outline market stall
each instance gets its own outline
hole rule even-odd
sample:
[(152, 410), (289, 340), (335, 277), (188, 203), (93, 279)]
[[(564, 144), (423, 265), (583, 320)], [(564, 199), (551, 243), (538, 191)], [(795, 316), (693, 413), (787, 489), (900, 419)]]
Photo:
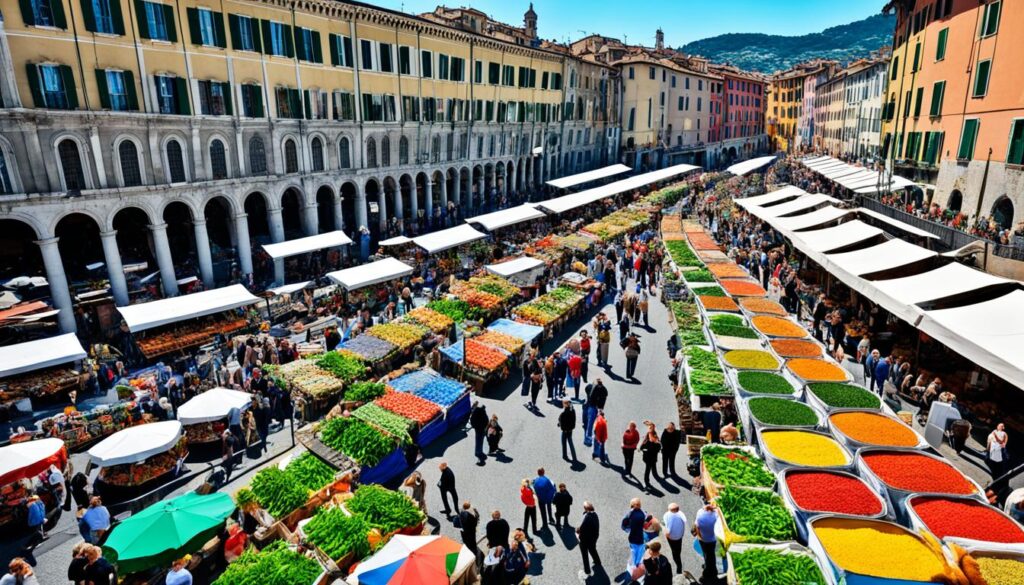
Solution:
[(501, 210), (486, 214), (473, 217), (466, 219), (466, 223), (471, 224), (478, 225), (489, 232), (493, 232), (499, 229), (520, 223), (530, 221), (534, 221), (546, 217), (545, 212), (538, 210), (534, 204), (526, 203), (519, 206)]
[(487, 234), (478, 231), (468, 224), (458, 226), (413, 238), (413, 242), (429, 254), (434, 254), (488, 237)]
[(214, 446), (219, 448), (222, 434), (227, 428), (227, 420), (232, 410), (237, 409), (241, 412), (247, 410), (251, 405), (254, 396), (250, 393), (222, 388), (213, 388), (197, 395), (180, 406), (177, 412), (177, 419), (184, 427), (185, 442), (191, 450), (204, 447)]
[(495, 264), (489, 264), (484, 267), (487, 272), (509, 280), (523, 286), (530, 286), (535, 284), (537, 279), (543, 272), (546, 266), (545, 262), (541, 260), (527, 256), (523, 256), (507, 261)]
[(464, 425), (470, 413), (471, 405), (470, 394), (466, 384), (444, 376), (429, 368), (422, 368), (391, 379), (386, 382), (387, 386), (394, 391), (411, 394), (435, 404), (444, 412), (445, 430), (459, 428)]
[(281, 242), (263, 245), (264, 250), (274, 262), (275, 278), (275, 283), (284, 284), (287, 273), (286, 259), (296, 256), (349, 245), (353, 242), (341, 229), (329, 232)]
[(34, 405), (49, 403), (65, 397), (67, 392), (81, 388), (83, 377), (71, 365), (87, 357), (86, 353), (75, 334), (65, 334), (59, 336), (0, 347), (0, 418), (13, 418), (19, 413), (31, 412)]
[(150, 421), (150, 415), (142, 413), (134, 399), (130, 399), (111, 404), (104, 404), (85, 411), (71, 409), (36, 422), (37, 427), (43, 435), (63, 440), (69, 451), (76, 451), (124, 428)]
[(91, 467), (97, 467), (101, 469), (93, 484), (93, 492), (102, 496), (107, 505), (137, 497), (170, 480), (179, 473), (187, 452), (182, 439), (182, 423), (176, 420), (153, 423), (124, 429), (106, 438), (88, 451)]
[(565, 286), (560, 286), (547, 293), (527, 302), (514, 307), (511, 311), (514, 320), (543, 327), (548, 333), (556, 330), (573, 317), (578, 314), (581, 309), (586, 292)]
[(475, 392), (480, 393), (487, 384), (506, 378), (510, 371), (510, 361), (511, 353), (499, 347), (482, 343), (474, 339), (463, 338), (454, 344), (441, 348), (442, 354), (450, 364), (456, 378), (467, 379), (472, 385)]
[[(0, 528), (6, 532), (21, 528), (24, 524), (26, 511), (23, 505), (24, 500), (35, 492), (31, 490), (31, 479), (46, 471), (52, 465), (64, 472), (68, 471), (68, 454), (64, 444), (60, 439), (46, 438), (7, 445), (0, 447), (0, 511)], [(64, 502), (56, 502), (44, 492), (44, 501), (48, 511), (58, 511)]]
[(343, 287), (346, 291), (350, 291), (408, 276), (414, 272), (414, 268), (394, 258), (385, 258), (374, 262), (339, 271), (331, 272), (326, 275), (332, 281)]

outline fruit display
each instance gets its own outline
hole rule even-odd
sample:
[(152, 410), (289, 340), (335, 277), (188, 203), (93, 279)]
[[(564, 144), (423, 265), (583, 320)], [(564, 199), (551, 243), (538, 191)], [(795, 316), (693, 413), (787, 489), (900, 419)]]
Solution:
[(699, 267), (705, 265), (697, 256), (693, 250), (685, 240), (672, 240), (670, 241), (665, 241), (664, 245), (670, 256), (677, 266), (681, 268), (686, 267)]
[(739, 312), (739, 307), (735, 301), (729, 297), (719, 296), (698, 296), (697, 299), (706, 311)]
[(737, 375), (737, 381), (739, 386), (746, 392), (757, 394), (780, 394), (785, 395), (794, 393), (794, 388), (785, 378), (780, 375), (768, 372), (744, 371), (740, 371)]
[(338, 346), (338, 350), (353, 355), (366, 362), (371, 364), (379, 362), (388, 358), (394, 354), (398, 349), (396, 345), (388, 341), (381, 339), (370, 334), (359, 335), (344, 342)]
[(353, 497), (345, 502), (345, 506), (348, 511), (365, 519), (371, 526), (380, 530), (382, 534), (388, 534), (397, 530), (418, 526), (423, 523), (426, 517), (413, 500), (403, 493), (387, 489), (377, 485), (368, 484), (357, 487)]
[(836, 441), (827, 436), (807, 431), (789, 430), (768, 430), (760, 433), (760, 440), (764, 451), (782, 462), (803, 467), (835, 467), (848, 465), (850, 461), (849, 456)]
[(427, 400), (406, 392), (389, 392), (373, 402), (378, 406), (417, 423), (422, 427), (433, 420), (442, 413), (439, 406)]
[(512, 310), (514, 316), (520, 320), (543, 326), (553, 323), (579, 305), (585, 296), (584, 292), (565, 286), (560, 286), (526, 303), (519, 305)]
[(78, 371), (66, 368), (52, 368), (10, 378), (0, 381), (0, 402), (9, 402), (21, 399), (25, 397), (44, 397), (54, 395), (74, 389), (80, 386), (82, 378)]
[(475, 339), (466, 339), (464, 347), (466, 364), (472, 369), (480, 371), (488, 374), (496, 371), (504, 366), (508, 361), (508, 355), (499, 350), (479, 342)]
[(957, 583), (949, 577), (949, 568), (940, 550), (908, 530), (891, 523), (875, 520), (860, 520), (832, 517), (820, 517), (811, 522), (809, 528), (815, 535), (828, 557), (839, 569), (870, 577), (932, 583)]
[(179, 445), (166, 452), (155, 455), (140, 463), (117, 465), (101, 468), (99, 475), (103, 482), (110, 485), (125, 487), (130, 486), (138, 486), (164, 475), (175, 469), (180, 459), (186, 455), (181, 442)]
[(504, 278), (491, 274), (472, 276), (465, 284), (478, 291), (496, 296), (504, 303), (508, 302), (521, 294), (521, 289)]
[(735, 315), (712, 315), (709, 320), (709, 329), (716, 335), (749, 339), (757, 339), (758, 335), (755, 331), (747, 327), (742, 317)]
[(228, 336), (246, 327), (249, 323), (244, 319), (232, 318), (226, 319), (193, 321), (170, 330), (158, 333), (148, 333), (144, 337), (136, 338), (136, 344), (142, 353), (149, 358), (200, 345), (209, 341), (216, 335), (220, 334)]
[(768, 397), (751, 398), (747, 404), (752, 418), (764, 425), (773, 426), (815, 426), (819, 423), (818, 415), (808, 406), (802, 403), (787, 399)]
[(382, 459), (394, 451), (397, 446), (395, 439), (383, 433), (368, 423), (353, 417), (337, 417), (325, 421), (320, 425), (321, 441), (328, 447), (345, 454), (364, 467), (373, 467)]
[(367, 402), (385, 395), (386, 391), (386, 385), (382, 383), (369, 381), (360, 381), (352, 384), (345, 390), (345, 400), (353, 402)]
[(254, 476), (250, 485), (250, 489), (260, 506), (277, 519), (283, 518), (307, 502), (310, 490), (299, 482), (294, 476), (276, 466), (271, 466), (263, 469)]
[(743, 309), (752, 313), (759, 314), (773, 315), (783, 317), (788, 315), (786, 309), (779, 303), (770, 299), (754, 297), (739, 298), (739, 304)]
[(370, 538), (371, 526), (365, 519), (357, 515), (349, 515), (339, 508), (326, 508), (318, 510), (315, 516), (302, 527), (308, 541), (319, 548), (324, 554), (333, 560), (338, 561), (351, 554), (354, 560), (361, 560), (371, 553)]
[(313, 583), (323, 571), (318, 562), (290, 549), (288, 543), (278, 540), (260, 550), (253, 547), (248, 548), (226, 568), (224, 572), (214, 581), (213, 585), (291, 585)]
[(429, 302), (426, 307), (435, 312), (447, 317), (456, 323), (462, 323), (467, 317), (470, 310), (470, 306), (466, 301), (458, 299), (438, 299)]
[(411, 442), (409, 431), (415, 426), (413, 421), (388, 410), (375, 403), (368, 403), (351, 412), (353, 417), (375, 426), (397, 439), (403, 444)]
[(602, 241), (612, 240), (649, 222), (651, 218), (649, 213), (637, 209), (625, 208), (616, 211), (595, 222), (586, 225), (580, 230), (596, 237)]
[(830, 425), (852, 440), (868, 445), (890, 447), (917, 447), (921, 441), (918, 436), (912, 429), (902, 422), (879, 413), (867, 412), (842, 412), (834, 414), (829, 417)]
[(367, 330), (365, 334), (384, 340), (398, 347), (400, 351), (405, 351), (422, 342), (430, 331), (424, 327), (410, 323), (403, 323), (393, 322), (373, 326)]
[(764, 335), (771, 337), (804, 338), (808, 336), (807, 331), (798, 324), (788, 319), (767, 315), (759, 315), (751, 318), (751, 323), (754, 328)]
[(767, 291), (757, 283), (743, 280), (722, 280), (719, 285), (731, 296), (736, 297), (762, 297), (767, 294)]
[(834, 363), (819, 359), (795, 358), (787, 360), (786, 365), (787, 369), (796, 377), (807, 382), (840, 382), (847, 381), (849, 377), (848, 373), (840, 366)]
[(978, 493), (978, 488), (960, 472), (947, 462), (922, 454), (911, 452), (885, 451), (877, 451), (869, 453), (861, 453), (861, 457), (866, 467), (884, 484), (891, 488), (913, 493), (926, 493), (960, 495), (972, 495)]
[(820, 358), (823, 354), (823, 349), (820, 345), (813, 341), (802, 339), (774, 339), (770, 341), (770, 345), (777, 355), (784, 358)]
[(879, 409), (881, 404), (879, 397), (863, 388), (848, 384), (824, 382), (826, 383), (812, 383), (807, 385), (808, 390), (823, 403), (828, 407), (837, 409), (844, 408)]
[(586, 252), (595, 244), (594, 240), (578, 234), (570, 234), (563, 236), (555, 236), (556, 245), (561, 248), (571, 252)]
[(309, 452), (305, 452), (290, 461), (285, 468), (285, 473), (295, 481), (307, 489), (314, 491), (319, 490), (333, 481), (335, 474), (334, 469)]
[(727, 487), (722, 489), (715, 501), (729, 531), (736, 534), (745, 542), (760, 543), (796, 540), (796, 531), (794, 521), (780, 496), (771, 491), (736, 487)]
[(744, 450), (740, 449), (723, 447), (718, 445), (705, 445), (701, 450), (701, 462), (711, 478), (717, 485), (724, 486), (762, 487), (769, 488), (775, 485), (775, 477), (767, 468), (762, 460)]
[(698, 269), (696, 270), (683, 271), (682, 275), (684, 280), (688, 282), (715, 282), (715, 278), (713, 274), (706, 269)]
[[(279, 367), (277, 371), (290, 385), (291, 389), (314, 397), (323, 397), (332, 395), (341, 391), (343, 386), (342, 381), (316, 365), (313, 361), (305, 360), (297, 360)], [(325, 355), (338, 355), (333, 353)]]
[(991, 556), (972, 555), (968, 557), (976, 567), (969, 573), (965, 565), (965, 571), (971, 579), (971, 584), (988, 585), (1018, 585), (1024, 582), (1024, 562), (1013, 558), (1006, 558)]
[(517, 337), (496, 331), (488, 330), (480, 335), (472, 338), (476, 342), (502, 349), (514, 355), (518, 353), (525, 345), (525, 341)]
[(736, 585), (825, 585), (825, 580), (820, 568), (813, 557), (805, 554), (790, 554), (770, 548), (752, 547), (729, 554), (737, 578)]
[(715, 263), (708, 265), (707, 269), (716, 277), (720, 279), (725, 278), (744, 278), (749, 276), (748, 272), (737, 264), (729, 262), (724, 262), (720, 263)]
[(217, 442), (221, 440), (221, 436), (225, 428), (224, 422), (218, 422), (216, 428), (214, 423), (209, 422), (193, 424), (184, 426), (183, 431), (187, 443), (191, 445), (204, 444)]
[(471, 318), (479, 318), (485, 314), (497, 310), (502, 306), (502, 302), (501, 298), (493, 294), (476, 290), (463, 281), (457, 281), (451, 288), (450, 292), (459, 299), (465, 302), (472, 307), (480, 309), (484, 312), (482, 313), (473, 314), (472, 311), (466, 315)]
[[(312, 359), (313, 363), (323, 370), (347, 384), (357, 381), (366, 377), (367, 373), (367, 368), (362, 359), (355, 355), (350, 353), (334, 351), (317, 356)], [(290, 364), (281, 368), (290, 366)]]
[(435, 333), (444, 333), (448, 331), (455, 322), (452, 317), (433, 309), (428, 306), (423, 306), (414, 309), (407, 314), (404, 319), (429, 329)]
[(952, 537), (1008, 544), (1016, 544), (1024, 542), (1024, 531), (1018, 523), (991, 506), (972, 499), (957, 499), (927, 496), (919, 496), (908, 501), (907, 505), (928, 529), (932, 534), (941, 539)]
[(753, 350), (732, 350), (724, 353), (722, 357), (725, 364), (736, 369), (753, 370), (777, 370), (780, 364), (777, 358), (767, 351)]
[(785, 474), (784, 481), (787, 489), (795, 505), (803, 511), (818, 513), (832, 513), (859, 516), (874, 516), (883, 512), (884, 506), (881, 499), (863, 480), (851, 475), (828, 471), (806, 470), (793, 470)]

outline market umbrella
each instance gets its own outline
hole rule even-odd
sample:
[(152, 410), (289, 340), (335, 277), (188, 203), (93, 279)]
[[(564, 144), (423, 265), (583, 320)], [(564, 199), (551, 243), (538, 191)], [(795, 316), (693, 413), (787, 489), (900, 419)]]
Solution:
[(200, 495), (194, 491), (173, 499), (157, 503), (130, 517), (114, 527), (103, 547), (105, 558), (116, 563), (121, 574), (127, 574), (161, 566), (166, 566), (179, 556), (197, 551), (220, 530), (225, 520), (235, 509), (235, 504), (229, 494), (219, 493)]
[(67, 452), (63, 440), (55, 437), (10, 444), (0, 448), (0, 485), (7, 485), (26, 478), (30, 478), (48, 469), (50, 465), (54, 465), (63, 470), (67, 462)]
[(396, 535), (379, 551), (372, 557), (358, 565), (347, 581), (352, 585), (448, 585), (460, 577), (473, 563), (475, 558), (472, 552), (463, 545), (443, 536), (416, 536)]

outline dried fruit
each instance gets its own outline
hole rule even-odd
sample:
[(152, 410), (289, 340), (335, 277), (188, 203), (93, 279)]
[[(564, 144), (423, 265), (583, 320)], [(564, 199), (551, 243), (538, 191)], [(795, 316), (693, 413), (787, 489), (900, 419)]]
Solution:
[(845, 381), (849, 379), (847, 372), (839, 366), (833, 363), (817, 359), (795, 358), (786, 361), (786, 366), (797, 378), (809, 382), (838, 382)]
[(759, 315), (751, 318), (751, 323), (753, 327), (763, 334), (772, 337), (804, 338), (808, 336), (807, 331), (798, 324), (788, 319), (772, 316)]

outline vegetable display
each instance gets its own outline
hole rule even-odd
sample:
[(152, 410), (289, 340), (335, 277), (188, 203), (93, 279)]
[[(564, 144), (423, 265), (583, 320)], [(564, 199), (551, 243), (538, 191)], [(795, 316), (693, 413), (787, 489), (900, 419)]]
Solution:
[(715, 353), (696, 347), (690, 347), (686, 349), (687, 363), (691, 370), (689, 374), (690, 390), (695, 395), (715, 396), (732, 395), (732, 390), (725, 384), (725, 377)]
[(421, 426), (430, 422), (441, 413), (441, 408), (432, 402), (409, 393), (401, 392), (391, 392), (375, 400), (375, 404), (402, 417), (415, 421)]
[(847, 372), (839, 365), (819, 359), (795, 358), (787, 360), (786, 365), (790, 372), (798, 378), (808, 382), (841, 382), (849, 379)]
[(695, 250), (720, 250), (719, 244), (710, 236), (703, 232), (688, 233), (690, 244)]
[(414, 309), (407, 314), (404, 319), (425, 327), (436, 333), (444, 333), (454, 324), (454, 320), (449, 316), (433, 309), (428, 306), (423, 306)]
[(263, 469), (253, 477), (250, 488), (260, 505), (275, 518), (282, 518), (307, 502), (309, 490), (301, 484), (291, 475), (275, 466), (271, 466)]
[(701, 297), (712, 296), (723, 297), (727, 295), (721, 286), (715, 285), (711, 286), (694, 287), (693, 290), (695, 295)]
[(512, 311), (519, 319), (542, 326), (547, 325), (555, 321), (577, 306), (583, 299), (586, 293), (570, 287), (560, 286), (545, 294), (515, 307)]
[(349, 386), (345, 393), (345, 399), (354, 402), (366, 402), (384, 395), (386, 391), (386, 385), (382, 383), (369, 381), (356, 382)]
[(986, 585), (1019, 585), (1024, 582), (1024, 562), (1014, 559), (982, 556), (974, 558), (978, 566), (978, 572)]
[(775, 492), (735, 487), (725, 487), (720, 493), (716, 501), (729, 530), (751, 543), (765, 543), (773, 541), (784, 541), (795, 540), (796, 535), (794, 521), (782, 500)]
[(367, 334), (365, 335), (359, 335), (342, 343), (338, 348), (347, 353), (354, 355), (363, 360), (370, 363), (375, 363), (391, 355), (398, 349), (396, 345), (372, 335)]
[(696, 305), (692, 303), (687, 303), (676, 301), (672, 301), (670, 307), (676, 320), (677, 332), (682, 346), (699, 345), (706, 343), (703, 330), (703, 325), (701, 320), (697, 313)]
[(366, 367), (363, 361), (354, 355), (337, 352), (329, 352), (313, 358), (317, 366), (329, 372), (346, 383), (350, 383), (365, 377), (366, 373)]
[(713, 481), (722, 486), (765, 487), (771, 488), (775, 483), (775, 477), (767, 468), (762, 460), (751, 454), (739, 449), (733, 449), (715, 445), (708, 445), (701, 448), (701, 461)]
[(426, 307), (453, 320), (453, 322), (460, 323), (467, 318), (470, 308), (468, 303), (459, 299), (437, 299), (429, 302)]
[(747, 392), (761, 394), (793, 394), (794, 388), (783, 376), (769, 372), (741, 371), (737, 373), (737, 380), (740, 387)]
[(763, 334), (772, 337), (804, 338), (808, 336), (807, 331), (802, 327), (796, 323), (788, 319), (767, 315), (758, 315), (751, 318), (751, 323), (754, 328)]
[(715, 335), (753, 339), (757, 339), (758, 335), (755, 331), (747, 327), (742, 317), (735, 315), (712, 315), (709, 320), (709, 328)]
[(323, 571), (318, 562), (294, 551), (282, 540), (273, 542), (261, 550), (249, 547), (233, 562), (228, 565), (224, 572), (214, 581), (212, 585), (292, 585), (313, 583)]
[(770, 353), (766, 351), (754, 350), (733, 350), (723, 354), (723, 361), (728, 365), (734, 368), (741, 369), (768, 370), (775, 370), (779, 368), (779, 361)]
[(361, 516), (373, 527), (377, 528), (384, 534), (388, 534), (394, 531), (417, 526), (425, 520), (425, 516), (416, 503), (403, 493), (386, 489), (378, 485), (368, 484), (357, 487), (353, 498), (345, 502), (346, 508), (354, 514)]
[(719, 278), (744, 278), (749, 276), (746, 270), (734, 263), (726, 262), (721, 262), (708, 265), (707, 270), (715, 276)]
[(954, 537), (983, 541), (1012, 544), (1024, 542), (1024, 532), (1018, 524), (992, 507), (979, 501), (923, 496), (912, 499), (908, 504), (932, 534), (939, 538)]
[(825, 581), (820, 569), (813, 557), (802, 554), (787, 554), (774, 549), (764, 548), (750, 548), (740, 552), (736, 552), (730, 555), (737, 578), (737, 585), (825, 585)]
[(919, 443), (919, 439), (916, 433), (902, 422), (878, 413), (864, 412), (842, 412), (834, 414), (829, 417), (830, 424), (852, 440), (869, 445), (892, 447), (916, 447)]
[(882, 521), (823, 517), (814, 521), (810, 526), (827, 554), (835, 565), (844, 570), (863, 575), (888, 579), (945, 583), (950, 582), (946, 578), (947, 565), (939, 552), (904, 528)]
[(715, 282), (715, 278), (712, 273), (705, 269), (694, 270), (684, 271), (682, 274), (683, 278), (688, 282)]
[(464, 344), (465, 358), (466, 363), (471, 366), (489, 373), (495, 371), (503, 366), (508, 360), (508, 356), (499, 350), (484, 344), (474, 339), (467, 339)]
[(720, 284), (723, 289), (731, 296), (736, 297), (762, 297), (768, 293), (762, 286), (754, 282), (739, 280), (723, 280)]
[(806, 431), (790, 430), (770, 430), (761, 432), (760, 437), (763, 448), (774, 457), (784, 462), (805, 467), (831, 467), (847, 465), (850, 461), (848, 456), (836, 441), (827, 436)]
[(883, 483), (893, 488), (914, 493), (929, 493), (963, 495), (977, 494), (977, 487), (960, 472), (945, 462), (922, 454), (909, 452), (882, 451), (860, 454), (865, 464)]
[(343, 387), (343, 383), (332, 372), (321, 368), (315, 363), (305, 360), (297, 360), (279, 367), (276, 372), (288, 382), (292, 389), (308, 394), (315, 397), (326, 396), (339, 392)]
[(765, 425), (776, 426), (815, 426), (818, 422), (818, 416), (810, 407), (802, 403), (787, 399), (767, 397), (759, 397), (750, 399), (747, 405), (753, 418)]
[(411, 323), (392, 322), (373, 326), (367, 330), (366, 334), (389, 342), (404, 351), (414, 346), (419, 343), (426, 337), (429, 332), (425, 327)]
[(823, 356), (823, 350), (821, 346), (814, 342), (809, 340), (795, 339), (774, 339), (770, 341), (771, 348), (780, 356), (784, 358), (817, 358)]
[(307, 451), (295, 458), (286, 465), (284, 473), (308, 490), (316, 491), (334, 481), (335, 470), (329, 465)]
[(878, 396), (860, 387), (841, 383), (812, 383), (807, 385), (808, 390), (812, 393), (826, 405), (831, 408), (859, 408), (876, 409), (880, 408), (880, 400)]
[(352, 412), (352, 416), (370, 424), (384, 431), (397, 439), (403, 444), (411, 442), (409, 431), (414, 425), (413, 421), (383, 408), (375, 403), (369, 403), (358, 408)]
[(769, 299), (753, 297), (748, 297), (739, 299), (739, 305), (744, 309), (753, 313), (758, 314), (774, 315), (783, 317), (789, 314), (786, 310), (780, 303)]
[(728, 297), (710, 296), (698, 296), (697, 298), (707, 311), (712, 311), (739, 312), (739, 307), (734, 300)]
[(827, 471), (798, 470), (788, 472), (785, 476), (785, 484), (796, 506), (803, 510), (810, 512), (832, 513), (859, 516), (875, 516), (883, 511), (883, 504), (879, 496), (862, 480), (853, 476)]
[(365, 519), (357, 515), (350, 516), (339, 508), (320, 509), (317, 513), (303, 528), (308, 541), (320, 548), (327, 556), (336, 561), (351, 553), (355, 560), (360, 560), (371, 552), (369, 537), (372, 527)]
[(672, 240), (670, 241), (665, 241), (664, 245), (673, 261), (680, 267), (697, 266), (703, 266), (703, 262), (699, 259), (686, 241), (682, 240)]
[(395, 439), (384, 434), (366, 422), (350, 417), (337, 417), (326, 421), (321, 426), (321, 441), (330, 448), (342, 452), (363, 466), (372, 467), (376, 465), (385, 457), (393, 452), (397, 446)]

